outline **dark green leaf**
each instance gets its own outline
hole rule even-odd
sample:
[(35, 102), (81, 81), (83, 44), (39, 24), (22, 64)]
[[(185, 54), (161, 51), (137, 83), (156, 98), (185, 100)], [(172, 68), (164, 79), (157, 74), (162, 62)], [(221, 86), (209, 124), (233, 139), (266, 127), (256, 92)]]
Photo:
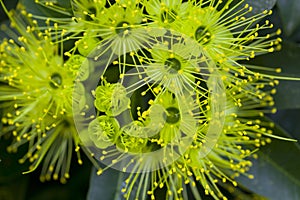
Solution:
[[(19, 0), (3, 0), (3, 2), (5, 6), (8, 10), (15, 8), (18, 1)], [(0, 22), (1, 22), (8, 19), (8, 18), (1, 5), (0, 6)]]
[(225, 183), (219, 182), (218, 184), (227, 191), (222, 191), (225, 196), (229, 199), (240, 200), (267, 200), (265, 197), (261, 196), (250, 191), (248, 190), (250, 189), (245, 188), (241, 185), (240, 185), (237, 187), (234, 186), (230, 183)]
[[(240, 0), (233, 0), (233, 1), (230, 6), (232, 7), (239, 3), (240, 5), (231, 13), (233, 14), (244, 8), (247, 3), (250, 8), (250, 6), (252, 7), (252, 11), (248, 13), (245, 14), (246, 17), (251, 17), (266, 10), (271, 10), (274, 6), (275, 5), (277, 0), (254, 0), (256, 1), (250, 0), (244, 0), (243, 2)], [(228, 1), (224, 1), (223, 4), (226, 4), (224, 3)]]
[[(90, 200), (106, 199), (113, 200), (125, 200), (124, 194), (122, 193), (121, 189), (127, 186), (126, 180), (133, 174), (126, 172), (122, 172), (112, 168), (106, 169), (99, 177), (96, 173), (96, 169), (94, 168), (91, 173), (90, 186), (88, 193), (87, 199)], [(132, 187), (128, 190), (128, 194), (130, 193), (129, 199), (139, 199), (143, 200), (148, 199), (149, 195), (147, 193), (149, 185), (147, 184), (150, 182), (143, 182), (142, 188), (139, 188), (141, 182), (145, 174), (139, 173), (141, 174), (136, 174), (137, 176), (133, 183)], [(164, 199), (165, 195), (158, 192), (155, 196), (158, 199)], [(106, 166), (100, 163), (99, 163), (104, 169)], [(144, 172), (147, 173), (149, 172)]]
[(300, 5), (299, 0), (278, 0), (277, 4), (278, 4), (279, 11), (280, 11), (285, 31), (288, 36), (291, 35), (299, 28), (300, 24)]
[(96, 169), (94, 167), (91, 174), (90, 185), (87, 198), (88, 200), (107, 199), (112, 200), (116, 200), (120, 199), (121, 195), (120, 193), (121, 189), (121, 185), (124, 177), (124, 174), (114, 169), (110, 168), (105, 171), (99, 177), (96, 173)]
[[(253, 160), (253, 165), (249, 173), (255, 176), (254, 180), (250, 180), (244, 177), (239, 178), (238, 181), (243, 185), (249, 189), (256, 193), (264, 196), (272, 200), (279, 200), (286, 199), (293, 200), (300, 199), (300, 174), (299, 169), (300, 165), (300, 161), (299, 157), (300, 153), (300, 148), (299, 143), (279, 140), (273, 139), (271, 144), (267, 146), (262, 148), (258, 153), (259, 158), (257, 160)], [(284, 130), (277, 126), (275, 130), (274, 134), (279, 135), (286, 137), (290, 137)]]
[(300, 118), (300, 109), (288, 109), (286, 110), (280, 110), (275, 114), (271, 116), (272, 120), (274, 120), (274, 122), (282, 127), (296, 139), (299, 141), (300, 141), (300, 122), (299, 124)]
[[(283, 46), (282, 51), (270, 55), (270, 64), (272, 62), (282, 68), (282, 76), (289, 77), (295, 77), (299, 78), (300, 76), (299, 58), (300, 54), (300, 46), (293, 43), (284, 43)], [(277, 89), (277, 93), (275, 96), (276, 107), (279, 109), (285, 109), (300, 108), (300, 100), (299, 102), (300, 94), (300, 81), (294, 81), (282, 80), (279, 85)]]
[(280, 84), (277, 89), (277, 93), (275, 96), (276, 107), (279, 109), (293, 109), (300, 108), (300, 100), (299, 102), (300, 94), (300, 89), (299, 91), (300, 85), (300, 81), (281, 81)]
[(35, 15), (44, 17), (55, 18), (66, 17), (66, 16), (70, 17), (72, 13), (71, 6), (71, 4), (69, 0), (51, 0), (46, 2), (53, 2), (54, 4), (57, 8), (53, 8), (53, 6), (45, 6), (45, 4), (39, 4), (34, 1), (36, 0), (20, 0), (20, 3), (25, 6), (28, 13), (31, 13)]
[(293, 33), (293, 37), (292, 35), (291, 39), (299, 44), (300, 42), (300, 26), (298, 26), (297, 30), (296, 30), (294, 35)]
[(263, 12), (265, 10), (271, 10), (274, 6), (275, 5), (277, 0), (254, 0), (256, 1), (250, 0), (245, 0), (245, 4), (250, 4), (248, 5), (252, 6), (253, 10), (252, 9), (251, 15), (253, 15)]
[[(259, 56), (251, 62), (255, 64), (255, 65), (259, 65), (274, 68), (282, 68), (282, 74), (273, 74), (276, 76), (281, 76), (285, 79), (289, 79), (287, 77), (299, 78), (300, 76), (299, 58), (300, 56), (300, 46), (294, 43), (284, 42), (282, 45), (282, 50), (278, 52), (275, 52), (271, 54), (267, 54), (262, 56)], [(300, 89), (300, 79), (298, 81), (294, 80), (281, 80), (279, 85), (277, 88), (277, 93), (275, 96), (275, 101), (277, 109), (285, 109), (300, 108), (300, 92), (299, 87)]]

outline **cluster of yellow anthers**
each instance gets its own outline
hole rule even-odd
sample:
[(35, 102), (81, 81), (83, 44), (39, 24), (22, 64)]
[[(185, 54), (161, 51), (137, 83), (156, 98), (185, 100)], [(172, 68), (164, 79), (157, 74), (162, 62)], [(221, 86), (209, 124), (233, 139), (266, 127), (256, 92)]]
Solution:
[[(186, 199), (188, 186), (196, 199), (200, 199), (199, 188), (203, 188), (206, 195), (210, 195), (216, 199), (227, 199), (218, 188), (219, 182), (230, 182), (236, 187), (235, 177), (242, 175), (254, 178), (246, 172), (252, 164), (248, 159), (260, 146), (271, 142), (273, 124), (263, 119), (266, 113), (276, 113), (272, 96), (277, 91), (273, 88), (278, 84), (275, 76), (269, 75), (265, 72), (280, 72), (280, 69), (271, 69), (259, 66), (247, 65), (240, 62), (253, 58), (257, 55), (280, 50), (280, 30), (262, 36), (260, 31), (273, 28), (271, 22), (261, 20), (273, 12), (267, 10), (249, 17), (252, 7), (242, 2), (235, 4), (230, 0), (225, 1), (205, 0), (133, 0), (112, 2), (100, 0), (71, 0), (71, 9), (62, 7), (54, 1), (44, 1), (36, 0), (36, 3), (59, 13), (59, 17), (53, 18), (29, 14), (20, 4), (17, 11), (8, 12), (13, 30), (4, 26), (0, 28), (9, 36), (1, 42), (0, 51), (0, 99), (3, 112), (2, 121), (4, 128), (0, 136), (12, 133), (14, 140), (7, 150), (16, 151), (20, 145), (28, 144), (28, 152), (19, 162), (24, 162), (28, 159), (32, 164), (29, 171), (35, 170), (43, 161), (41, 180), (59, 179), (64, 183), (68, 177), (73, 149), (77, 154), (79, 163), (82, 163), (79, 152), (80, 146), (91, 159), (95, 158), (108, 166), (97, 171), (99, 175), (109, 166), (130, 173), (122, 191), (126, 199), (145, 198), (150, 195), (151, 199), (155, 199), (155, 190), (162, 188), (166, 189), (166, 199)], [(73, 43), (72, 47), (67, 49), (64, 45), (67, 41)]]
[(37, 168), (41, 162), (44, 162), (42, 170), (41, 180), (60, 179), (61, 182), (65, 182), (69, 175), (70, 166), (73, 149), (77, 152), (78, 162), (82, 163), (79, 152), (80, 141), (75, 128), (72, 116), (72, 97), (73, 83), (80, 65), (80, 60), (75, 56), (67, 59), (63, 57), (63, 44), (55, 45), (48, 32), (41, 32), (37, 30), (37, 22), (27, 17), (27, 13), (19, 7), (17, 12), (12, 11), (8, 13), (11, 20), (11, 25), (12, 29), (2, 26), (1, 31), (5, 32), (9, 38), (2, 40), (0, 48), (0, 74), (1, 86), (0, 93), (1, 107), (3, 110), (3, 115), (1, 119), (5, 127), (1, 131), (1, 136), (10, 133), (15, 137), (13, 143), (7, 148), (9, 152), (15, 152), (21, 145), (28, 144), (28, 152), (18, 162), (23, 163), (28, 159), (32, 164), (29, 170), (31, 171)]

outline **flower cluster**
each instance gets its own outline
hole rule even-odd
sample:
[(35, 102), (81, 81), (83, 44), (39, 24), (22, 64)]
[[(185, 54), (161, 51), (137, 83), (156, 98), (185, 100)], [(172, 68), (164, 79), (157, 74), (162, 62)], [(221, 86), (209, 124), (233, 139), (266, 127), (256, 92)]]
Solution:
[[(253, 178), (247, 171), (252, 164), (249, 159), (259, 147), (271, 142), (273, 124), (264, 119), (264, 114), (276, 112), (272, 95), (276, 93), (275, 87), (279, 82), (271, 75), (266, 75), (267, 71), (281, 72), (280, 70), (242, 64), (260, 54), (272, 52), (280, 49), (280, 30), (263, 35), (261, 31), (274, 27), (269, 21), (261, 21), (264, 17), (273, 13), (267, 10), (248, 18), (253, 8), (242, 1), (236, 4), (231, 0), (226, 1), (138, 0), (119, 0), (115, 2), (98, 0), (72, 0), (70, 12), (54, 2), (37, 0), (37, 4), (57, 11), (65, 16), (57, 18), (50, 18), (29, 14), (22, 10), (22, 19), (15, 14), (11, 15), (12, 25), (21, 35), (15, 39), (4, 40), (1, 45), (0, 81), (6, 85), (0, 89), (0, 99), (5, 112), (1, 122), (7, 125), (5, 133), (12, 132), (16, 140), (8, 149), (13, 150), (25, 143), (29, 144), (28, 152), (21, 161), (28, 159), (33, 162), (32, 171), (44, 160), (42, 180), (52, 174), (55, 180), (61, 172), (61, 179), (68, 178), (73, 142), (77, 153), (80, 145), (85, 147), (88, 155), (92, 155), (108, 167), (98, 170), (98, 176), (107, 168), (111, 167), (130, 174), (122, 191), (127, 200), (149, 195), (151, 199), (156, 199), (155, 190), (162, 188), (166, 189), (166, 199), (186, 199), (188, 186), (196, 199), (200, 198), (198, 188), (203, 187), (205, 194), (217, 199), (226, 199), (218, 187), (219, 182), (230, 182), (236, 187), (235, 177), (242, 175)], [(73, 46), (66, 50), (63, 45), (67, 41), (72, 41)], [(37, 21), (31, 19), (45, 20), (46, 26), (38, 26)], [(138, 188), (136, 193), (132, 190), (136, 183)], [(13, 31), (8, 30), (11, 36), (15, 36)]]
[[(4, 126), (0, 136), (11, 134), (13, 137), (13, 143), (6, 149), (10, 152), (16, 152), (20, 146), (27, 145), (28, 151), (18, 162), (23, 163), (28, 160), (31, 164), (28, 172), (33, 171), (43, 162), (42, 172), (40, 177), (41, 181), (53, 179), (59, 180), (64, 184), (69, 176), (69, 172), (71, 164), (72, 152), (76, 151), (78, 159), (78, 163), (82, 164), (79, 148), (82, 144), (75, 128), (72, 112), (72, 95), (75, 79), (84, 57), (74, 52), (69, 56), (65, 56), (63, 43), (59, 41), (56, 45), (55, 39), (52, 39), (53, 33), (39, 31), (36, 20), (31, 19), (31, 14), (26, 13), (23, 7), (19, 4), (18, 9), (19, 13), (12, 11), (8, 13), (11, 20), (11, 28), (4, 26), (1, 27), (8, 37), (1, 42), (0, 51), (0, 79), (1, 83), (0, 94), (1, 107), (3, 112), (1, 120)], [(60, 38), (59, 34), (53, 38)], [(86, 151), (89, 155), (87, 148)]]

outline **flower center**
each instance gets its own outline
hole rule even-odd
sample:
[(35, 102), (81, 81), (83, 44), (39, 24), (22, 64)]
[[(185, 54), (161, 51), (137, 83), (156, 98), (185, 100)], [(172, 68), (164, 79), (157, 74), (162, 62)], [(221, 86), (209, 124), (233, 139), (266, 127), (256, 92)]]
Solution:
[(170, 23), (174, 22), (177, 15), (177, 13), (173, 10), (169, 10), (171, 11), (163, 11), (161, 14), (161, 21), (163, 22)]
[(195, 32), (195, 38), (197, 42), (202, 42), (200, 43), (206, 44), (210, 42), (211, 36), (210, 32), (203, 26), (201, 26), (197, 28)]
[(181, 64), (179, 60), (175, 58), (168, 58), (165, 62), (164, 64), (166, 69), (169, 69), (171, 74), (177, 73), (181, 68)]
[(123, 21), (121, 22), (120, 22), (116, 25), (116, 29), (115, 32), (120, 35), (124, 34), (128, 34), (131, 29), (129, 26), (131, 24), (127, 23), (129, 22)]
[(166, 109), (167, 111), (167, 115), (166, 122), (170, 124), (174, 124), (178, 122), (180, 119), (180, 113), (178, 109), (174, 107), (170, 107)]
[(51, 75), (49, 85), (54, 89), (60, 88), (58, 87), (61, 86), (62, 82), (62, 78), (60, 74), (56, 73), (55, 73)]

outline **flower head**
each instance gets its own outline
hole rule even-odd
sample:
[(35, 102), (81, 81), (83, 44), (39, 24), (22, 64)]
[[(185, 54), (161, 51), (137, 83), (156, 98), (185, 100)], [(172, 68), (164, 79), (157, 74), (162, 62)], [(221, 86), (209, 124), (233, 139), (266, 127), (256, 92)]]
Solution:
[[(109, 8), (106, 7), (105, 1), (99, 1), (79, 0), (77, 1), (72, 1), (72, 5), (74, 16), (70, 13), (72, 20), (70, 18), (54, 19), (48, 18), (47, 21), (54, 21), (55, 23), (62, 24), (60, 27), (60, 31), (70, 39), (75, 38), (75, 39), (82, 38), (76, 42), (76, 46), (79, 50), (81, 54), (85, 56), (98, 45), (105, 44), (107, 48), (106, 51), (111, 51), (116, 54), (121, 55), (129, 51), (139, 48), (142, 43), (146, 41), (144, 37), (145, 30), (140, 28), (144, 19), (143, 18), (142, 10), (137, 5), (134, 1), (118, 1), (113, 4), (109, 3)], [(39, 4), (49, 7), (53, 7), (55, 5), (39, 2)], [(64, 10), (64, 8), (59, 8), (60, 10)]]
[(153, 26), (157, 26), (159, 27), (161, 26), (167, 28), (171, 28), (175, 27), (179, 28), (181, 24), (181, 20), (185, 18), (187, 15), (189, 11), (190, 2), (184, 2), (181, 0), (168, 1), (166, 0), (158, 1), (160, 0), (152, 0), (148, 1), (143, 1), (143, 5), (144, 5), (148, 15), (146, 15), (149, 20), (153, 23)]
[(223, 7), (219, 8), (221, 3), (220, 1), (216, 3), (213, 1), (209, 1), (196, 3), (196, 6), (190, 9), (189, 15), (186, 20), (183, 20), (180, 32), (184, 33), (190, 36), (204, 47), (204, 48), (218, 63), (229, 62), (234, 62), (238, 60), (247, 60), (261, 54), (265, 53), (272, 52), (276, 49), (280, 49), (280, 44), (281, 39), (273, 36), (280, 34), (280, 30), (274, 33), (261, 35), (262, 30), (270, 29), (274, 26), (267, 19), (264, 23), (260, 23), (260, 20), (267, 16), (272, 14), (272, 11), (264, 11), (255, 15), (247, 16), (252, 11), (252, 7), (248, 4), (246, 4), (242, 1), (232, 6), (233, 0), (228, 0)]
[(0, 56), (1, 60), (0, 71), (0, 80), (2, 84), (0, 91), (0, 99), (3, 110), (2, 123), (5, 125), (1, 135), (5, 134), (12, 133), (14, 140), (8, 148), (9, 151), (15, 151), (24, 144), (28, 144), (28, 152), (20, 161), (21, 164), (27, 160), (31, 163), (29, 172), (34, 170), (43, 163), (41, 180), (58, 179), (64, 183), (69, 176), (72, 154), (75, 149), (77, 153), (79, 165), (82, 163), (79, 152), (81, 142), (77, 134), (72, 116), (72, 93), (75, 78), (81, 65), (82, 59), (81, 55), (75, 55), (71, 57), (65, 57), (62, 43), (59, 45), (52, 42), (50, 35), (46, 32), (41, 32), (36, 29), (38, 29), (36, 21), (31, 19), (23, 8), (19, 7), (21, 15), (16, 12), (9, 12), (8, 14), (12, 22), (11, 26), (21, 35), (16, 38), (14, 31), (8, 27), (3, 27), (10, 38), (2, 40)]
[[(197, 130), (183, 155), (173, 162), (163, 167), (159, 170), (137, 175), (131, 173), (126, 181), (127, 185), (122, 189), (127, 199), (133, 198), (135, 194), (130, 193), (135, 179), (139, 179), (140, 183), (136, 186), (146, 195), (147, 193), (153, 199), (155, 199), (155, 190), (162, 188), (166, 188), (166, 198), (183, 199), (187, 187), (195, 188), (199, 184), (203, 186), (206, 195), (210, 195), (216, 199), (227, 199), (222, 193), (218, 187), (218, 183), (223, 182), (228, 182), (237, 187), (237, 182), (233, 179), (241, 175), (254, 179), (253, 175), (246, 173), (252, 165), (249, 157), (256, 157), (255, 153), (261, 145), (265, 145), (271, 142), (273, 123), (265, 121), (262, 117), (265, 113), (274, 112), (272, 93), (274, 93), (273, 88), (267, 91), (255, 90), (262, 95), (252, 94), (249, 89), (255, 85), (264, 84), (265, 78), (262, 77), (237, 86), (231, 85), (230, 90), (226, 90), (226, 96), (218, 96), (222, 94), (220, 89), (213, 98), (222, 99), (226, 104), (215, 103), (204, 101), (195, 101), (194, 106), (203, 111), (198, 117), (193, 117), (198, 120)], [(158, 98), (164, 97), (163, 107), (176, 104), (171, 97), (167, 98), (167, 92)], [(214, 138), (216, 142), (208, 153), (209, 145)], [(178, 114), (176, 115), (171, 115), (171, 122), (178, 120)], [(163, 132), (161, 135), (172, 136), (169, 126), (168, 132)], [(192, 189), (194, 196), (199, 197), (200, 193), (196, 190)], [(150, 180), (149, 189), (144, 189), (141, 185), (147, 185)], [(220, 133), (219, 137), (212, 138), (211, 133), (215, 134)], [(264, 106), (269, 109), (261, 110)], [(230, 96), (235, 95), (235, 100)], [(247, 96), (243, 93), (248, 91)]]
[(114, 116), (118, 115), (129, 107), (129, 105), (130, 99), (125, 95), (127, 95), (126, 90), (120, 83), (116, 83), (112, 84), (108, 83), (104, 80), (103, 79), (103, 84), (97, 87), (94, 93), (95, 99), (94, 104), (98, 111), (104, 112), (105, 114), (110, 116)]

